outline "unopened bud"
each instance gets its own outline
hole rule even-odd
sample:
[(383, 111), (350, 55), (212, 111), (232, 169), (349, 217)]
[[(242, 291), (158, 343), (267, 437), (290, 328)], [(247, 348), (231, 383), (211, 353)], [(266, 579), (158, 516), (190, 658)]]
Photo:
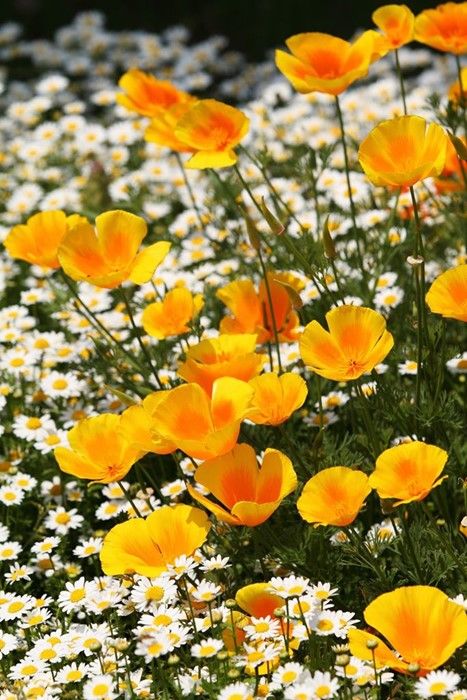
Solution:
[(366, 647), (371, 650), (372, 650), (376, 649), (379, 645), (379, 641), (376, 639), (368, 639), (366, 643)]
[(238, 669), (234, 668), (233, 668), (228, 671), (227, 676), (231, 679), (235, 679), (239, 677), (240, 676), (240, 672)]
[(268, 208), (263, 197), (261, 202), (260, 207), (263, 213), (264, 217), (270, 228), (272, 233), (279, 235), (283, 234), (285, 230), (284, 226)]
[(178, 664), (180, 660), (180, 658), (179, 656), (175, 654), (171, 654), (168, 658), (167, 661), (168, 665), (174, 666)]
[(98, 641), (94, 641), (90, 643), (88, 648), (92, 651), (95, 652), (97, 652), (101, 650), (102, 648), (102, 644)]
[(279, 607), (275, 609), (274, 608), (273, 615), (277, 618), (281, 618), (285, 617), (286, 613), (284, 609), (285, 608)]
[(322, 234), (322, 238), (324, 250), (325, 257), (332, 260), (337, 256), (335, 247), (329, 228), (329, 217), (327, 217), (324, 223)]
[(335, 664), (337, 666), (344, 667), (348, 665), (350, 661), (350, 656), (347, 654), (341, 654), (336, 657)]
[(412, 674), (416, 674), (420, 669), (420, 668), (419, 664), (415, 663), (410, 663), (407, 668), (408, 672)]
[(449, 132), (448, 131), (448, 135), (456, 151), (458, 157), (462, 160), (467, 160), (467, 147), (465, 143), (460, 138)]
[(227, 651), (223, 650), (220, 650), (217, 655), (217, 659), (221, 661), (225, 660), (228, 658), (229, 654)]
[(225, 605), (228, 609), (232, 609), (236, 607), (237, 605), (235, 599), (228, 599), (225, 601)]
[(424, 260), (425, 259), (421, 256), (408, 256), (407, 258), (407, 262), (410, 266), (415, 268), (419, 267), (423, 264)]

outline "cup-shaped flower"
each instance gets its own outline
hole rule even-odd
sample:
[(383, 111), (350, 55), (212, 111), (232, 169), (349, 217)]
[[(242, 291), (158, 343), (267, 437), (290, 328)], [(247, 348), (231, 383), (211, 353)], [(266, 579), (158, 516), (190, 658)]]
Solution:
[(165, 571), (169, 565), (182, 555), (189, 556), (206, 541), (210, 526), (207, 516), (201, 509), (182, 504), (172, 506), (162, 506), (146, 518), (134, 518), (113, 527), (105, 537), (100, 555), (102, 569), (106, 575), (120, 575), (136, 573), (148, 577), (156, 577)]
[[(364, 618), (368, 625), (377, 630), (400, 656), (391, 660), (392, 651), (380, 639), (374, 653), (378, 659), (382, 653), (385, 658), (385, 664), (397, 670), (406, 670), (406, 664), (418, 665), (421, 674), (437, 668), (446, 662), (452, 655), (467, 639), (467, 617), (463, 608), (450, 600), (446, 594), (437, 588), (429, 586), (408, 586), (380, 595), (367, 606), (364, 612)], [(363, 647), (366, 633), (353, 629), (349, 635), (351, 653), (360, 658), (371, 660), (371, 651), (366, 647), (366, 656)]]
[(414, 39), (414, 28), (415, 18), (412, 12), (406, 5), (390, 4), (379, 7), (372, 15), (372, 19), (376, 26), (382, 31), (384, 36), (392, 48), (396, 49), (410, 42)]
[(147, 232), (147, 225), (141, 217), (122, 210), (114, 210), (102, 214), (96, 217), (95, 228), (90, 223), (80, 223), (70, 229), (63, 239), (58, 250), (58, 258), (65, 273), (75, 280), (89, 282), (97, 286), (111, 289), (118, 286), (125, 280), (129, 280), (136, 284), (142, 284), (150, 280), (155, 270), (164, 259), (170, 248), (170, 243), (165, 241), (155, 243), (138, 252), (140, 244)]
[(343, 527), (353, 523), (371, 490), (367, 475), (360, 471), (342, 466), (337, 466), (324, 469), (309, 479), (306, 483), (297, 503), (298, 510), (302, 518), (316, 527), (330, 525)]
[(136, 69), (130, 69), (119, 80), (119, 87), (125, 92), (117, 94), (116, 99), (119, 104), (130, 110), (145, 116), (151, 117), (175, 105), (187, 102), (193, 99), (189, 94), (178, 89), (168, 81), (155, 79), (152, 75)]
[(210, 459), (226, 453), (234, 447), (238, 437), (241, 421), (248, 415), (253, 389), (246, 383), (234, 378), (224, 377), (214, 381), (211, 398), (198, 384), (193, 383), (185, 384), (165, 392), (152, 414), (154, 429), (158, 435), (170, 442), (190, 456), (197, 459)]
[(242, 111), (218, 101), (211, 99), (197, 101), (179, 120), (175, 128), (175, 137), (193, 150), (194, 154), (185, 165), (189, 168), (200, 169), (226, 167), (236, 164), (237, 156), (233, 149), (243, 138), (247, 134), (249, 127), (249, 121)]
[(278, 425), (287, 420), (293, 412), (302, 406), (305, 401), (308, 392), (306, 383), (303, 378), (292, 372), (285, 373), (280, 376), (273, 372), (260, 375), (249, 382), (254, 391), (251, 403), (252, 409), (248, 417), (252, 421), (257, 424)]
[(415, 40), (438, 50), (461, 55), (467, 51), (467, 2), (450, 2), (440, 5), (435, 8), (422, 11), (415, 19)]
[(280, 451), (273, 449), (266, 449), (261, 466), (259, 465), (253, 448), (246, 444), (237, 444), (230, 452), (220, 457), (203, 462), (195, 471), (195, 481), (210, 491), (221, 505), (201, 494), (192, 486), (188, 485), (190, 495), (215, 514), (218, 519), (232, 525), (256, 526), (266, 521), (279, 506), (282, 500), (297, 487), (297, 478), (290, 459)]
[(365, 32), (353, 43), (325, 33), (303, 33), (293, 36), (285, 41), (291, 53), (280, 50), (276, 50), (276, 66), (300, 93), (320, 92), (332, 95), (338, 95), (359, 78), (366, 76), (372, 62), (387, 52), (388, 46), (383, 37), (373, 30)]
[(96, 482), (107, 483), (120, 480), (126, 475), (133, 465), (145, 452), (122, 432), (121, 425), (121, 416), (114, 414), (103, 414), (83, 419), (68, 431), (67, 437), (71, 448), (57, 447), (53, 452), (61, 470), (82, 479), (89, 479)]
[(393, 337), (386, 329), (386, 321), (380, 313), (369, 308), (347, 305), (334, 308), (326, 314), (329, 331), (324, 330), (317, 321), (313, 321), (306, 326), (299, 341), (301, 357), (304, 363), (316, 373), (328, 379), (339, 381), (353, 380), (370, 371), (387, 356), (393, 345)]
[(395, 446), (386, 450), (377, 458), (374, 472), (369, 477), (370, 486), (376, 490), (381, 499), (394, 499), (396, 506), (414, 501), (422, 500), (447, 477), (439, 477), (448, 458), (448, 452), (436, 446), (417, 441)]
[(142, 316), (142, 324), (145, 330), (149, 335), (158, 339), (163, 339), (174, 336), (184, 334), (190, 331), (190, 322), (197, 316), (203, 305), (203, 296), (200, 294), (193, 295), (186, 287), (178, 287), (168, 292), (162, 300), (151, 303), (144, 310)]
[(420, 116), (401, 116), (379, 123), (361, 143), (358, 154), (360, 163), (366, 175), (373, 184), (379, 186), (408, 187), (425, 178), (439, 175), (444, 168), (449, 138), (444, 129), (436, 123), (429, 124)]
[(443, 317), (456, 319), (462, 321), (467, 321), (467, 263), (446, 271), (437, 277), (432, 284), (426, 295), (426, 302), (428, 306), (433, 313), (441, 314)]
[(190, 347), (186, 354), (186, 361), (179, 366), (178, 375), (187, 382), (194, 382), (200, 385), (207, 393), (211, 395), (213, 382), (217, 379), (223, 377), (232, 377), (244, 381), (248, 381), (257, 375), (261, 370), (266, 360), (266, 356), (255, 352), (256, 344), (256, 334), (222, 334), (217, 337), (203, 340), (196, 345)]
[(30, 217), (25, 224), (17, 225), (10, 230), (4, 242), (5, 247), (10, 256), (41, 267), (55, 269), (61, 266), (57, 256), (59, 246), (70, 228), (80, 222), (85, 223), (86, 219), (78, 215), (67, 216), (62, 210), (52, 210), (38, 213)]
[(154, 425), (153, 414), (160, 402), (165, 397), (166, 391), (158, 391), (151, 394), (146, 397), (141, 404), (131, 406), (122, 413), (120, 417), (121, 419), (120, 426), (122, 433), (129, 442), (143, 451), (158, 454), (168, 454), (176, 450), (176, 446), (169, 440), (165, 439), (156, 432)]
[[(266, 286), (262, 280), (257, 291), (251, 280), (244, 279), (231, 282), (219, 290), (216, 295), (227, 307), (232, 314), (222, 319), (220, 326), (221, 333), (233, 334), (246, 333), (255, 333), (259, 344), (274, 340), (273, 326)], [(274, 279), (273, 275), (269, 273), (268, 278), (276, 328), (280, 342), (294, 342), (298, 336), (297, 328), (299, 324), (299, 318), (297, 314), (292, 308), (290, 298), (284, 286)]]
[(190, 146), (176, 137), (175, 133), (175, 129), (178, 123), (190, 108), (194, 105), (197, 100), (193, 97), (192, 99), (177, 103), (164, 110), (161, 110), (152, 116), (150, 124), (146, 130), (144, 136), (145, 140), (170, 149), (177, 152), (188, 152), (192, 153), (195, 149)]

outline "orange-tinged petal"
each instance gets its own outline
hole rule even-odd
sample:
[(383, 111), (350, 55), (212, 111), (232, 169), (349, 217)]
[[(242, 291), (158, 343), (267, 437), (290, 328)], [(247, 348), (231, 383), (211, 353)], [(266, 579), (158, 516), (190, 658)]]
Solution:
[(336, 343), (328, 331), (324, 330), (320, 324), (314, 320), (309, 323), (305, 328), (299, 340), (300, 354), (303, 362), (315, 372), (326, 378), (332, 379), (336, 378), (339, 381), (344, 378), (347, 367), (345, 359)]
[(209, 152), (229, 150), (238, 143), (248, 131), (249, 121), (245, 115), (240, 110), (213, 99), (198, 100), (185, 114), (179, 121), (175, 130), (176, 137), (196, 150)]
[(128, 408), (121, 414), (120, 427), (127, 441), (136, 447), (146, 452), (150, 452), (158, 454), (167, 454), (172, 452), (177, 448), (172, 442), (159, 436), (153, 428), (153, 420), (149, 411), (145, 409), (145, 405), (136, 405)]
[(162, 301), (158, 301), (149, 305), (144, 309), (142, 317), (142, 323), (144, 328), (148, 334), (159, 339), (177, 335), (189, 332), (190, 329), (188, 324), (192, 321), (197, 312), (195, 305), (196, 299), (186, 287), (177, 287), (165, 295)]
[(297, 476), (294, 470), (291, 460), (284, 454), (278, 450), (271, 448), (267, 448), (264, 454), (260, 471), (257, 480), (256, 493), (255, 500), (259, 503), (263, 503), (276, 502), (280, 501), (297, 488)]
[(421, 670), (427, 671), (437, 668), (446, 662), (458, 647), (467, 641), (467, 616), (462, 607), (450, 601), (447, 595), (438, 589), (430, 586), (410, 586), (400, 588), (380, 596), (370, 603), (365, 610), (364, 616), (367, 623), (378, 630), (407, 663), (418, 664)]
[(213, 384), (211, 406), (211, 411), (213, 423), (217, 430), (233, 422), (242, 421), (247, 415), (250, 409), (253, 390), (247, 383), (237, 379), (229, 377), (223, 377), (216, 380)]
[(276, 501), (263, 503), (247, 502), (237, 502), (232, 509), (232, 513), (243, 526), (254, 527), (264, 523), (274, 512), (278, 507), (280, 503), (280, 499)]
[[(348, 637), (351, 654), (356, 657), (365, 661), (374, 662), (377, 668), (381, 668), (388, 667), (403, 672), (407, 670), (407, 664), (396, 656), (396, 654), (380, 639), (374, 635), (364, 631), (353, 628), (348, 631)], [(377, 646), (372, 650), (367, 646), (369, 641)]]
[(98, 215), (95, 221), (99, 246), (103, 257), (109, 267), (118, 270), (125, 268), (133, 262), (139, 247), (147, 232), (146, 222), (140, 217), (122, 210), (114, 210)]
[(426, 302), (432, 312), (440, 314), (446, 318), (453, 318), (462, 321), (467, 321), (467, 263), (446, 271), (437, 277), (432, 284), (426, 295)]
[(307, 482), (297, 502), (297, 507), (302, 518), (316, 526), (323, 525), (345, 526), (351, 524), (355, 519), (371, 489), (368, 478), (363, 472), (345, 467), (338, 466), (325, 469), (319, 472)]
[(127, 94), (118, 94), (116, 97), (117, 102), (128, 109), (139, 113), (145, 116), (150, 116), (157, 115), (161, 110), (165, 110), (173, 105), (190, 99), (189, 95), (177, 89), (173, 84), (168, 81), (158, 80), (153, 76), (140, 70), (132, 69), (125, 73), (119, 80), (119, 87)]
[(232, 451), (220, 457), (205, 462), (198, 467), (195, 474), (196, 481), (206, 488), (225, 506), (230, 510), (234, 504), (240, 501), (255, 501), (256, 493), (256, 485), (258, 474), (258, 466), (254, 449), (248, 444), (237, 444)]
[(313, 82), (307, 79), (312, 73), (311, 68), (294, 56), (282, 50), (276, 50), (275, 55), (275, 62), (277, 67), (290, 82), (295, 89), (302, 94), (306, 94), (312, 91)]
[(73, 227), (65, 236), (58, 250), (58, 257), (61, 265), (65, 273), (74, 280), (82, 281), (99, 279), (106, 276), (107, 272), (107, 267), (101, 251), (99, 247), (95, 231), (91, 224), (85, 223), (79, 223)]
[(247, 418), (258, 424), (278, 425), (288, 419), (292, 413), (303, 405), (308, 392), (306, 382), (295, 373), (285, 373), (279, 376), (274, 373), (266, 373), (253, 379), (249, 382), (254, 391), (252, 402), (252, 409)]
[(273, 616), (274, 610), (278, 608), (282, 608), (284, 604), (284, 600), (278, 596), (269, 592), (270, 583), (254, 583), (241, 588), (236, 593), (235, 599), (240, 608), (255, 617)]
[(159, 401), (153, 412), (153, 417), (155, 430), (178, 445), (183, 441), (201, 439), (214, 430), (210, 412), (209, 400), (202, 388), (195, 384), (182, 385), (164, 393), (164, 395)]
[(447, 452), (439, 447), (418, 441), (414, 441), (409, 443), (398, 445), (386, 450), (377, 458), (375, 470), (370, 477), (370, 484), (378, 493), (381, 499), (396, 499), (396, 505), (424, 499), (432, 489), (443, 480), (437, 480), (443, 470), (448, 458)]
[(166, 565), (161, 552), (159, 548), (155, 547), (145, 520), (140, 518), (135, 518), (114, 526), (105, 537), (100, 556), (102, 568), (106, 575), (120, 575), (134, 573), (138, 573), (143, 576), (154, 577), (159, 575), (166, 570)]
[(420, 42), (436, 49), (460, 55), (467, 51), (467, 4), (463, 2), (458, 3), (449, 2), (439, 5), (435, 8), (422, 11), (415, 19), (415, 39)]
[(229, 310), (241, 325), (242, 330), (247, 333), (254, 333), (257, 327), (262, 324), (263, 316), (257, 293), (251, 280), (237, 280), (228, 284), (216, 292), (216, 296), (226, 305)]
[(161, 146), (169, 148), (177, 152), (193, 152), (193, 148), (178, 139), (175, 135), (175, 128), (178, 122), (181, 118), (196, 101), (195, 98), (178, 103), (165, 110), (153, 115), (149, 126), (146, 130), (144, 137), (147, 141), (156, 143)]
[(135, 284), (143, 284), (150, 281), (155, 271), (163, 261), (167, 255), (171, 247), (171, 243), (164, 241), (159, 241), (140, 251), (136, 256), (130, 270), (129, 279)]
[(24, 225), (15, 226), (8, 234), (4, 242), (5, 248), (11, 257), (44, 267), (56, 268), (60, 266), (57, 256), (58, 248), (68, 229), (68, 222), (65, 212), (58, 210), (41, 212), (30, 217)]
[(383, 33), (390, 43), (393, 48), (397, 48), (411, 42), (414, 38), (414, 32), (415, 18), (411, 10), (405, 5), (390, 4), (379, 7), (372, 15), (372, 20)]
[(155, 545), (160, 551), (165, 562), (170, 564), (178, 557), (182, 555), (190, 555), (205, 542), (208, 533), (211, 527), (207, 516), (201, 509), (183, 504), (179, 504), (175, 506), (163, 506), (149, 515), (146, 521), (150, 536)]
[(215, 515), (217, 519), (230, 525), (237, 526), (242, 524), (239, 520), (224, 508), (223, 508), (198, 491), (190, 484), (188, 484), (187, 489), (190, 496), (196, 500), (208, 510)]

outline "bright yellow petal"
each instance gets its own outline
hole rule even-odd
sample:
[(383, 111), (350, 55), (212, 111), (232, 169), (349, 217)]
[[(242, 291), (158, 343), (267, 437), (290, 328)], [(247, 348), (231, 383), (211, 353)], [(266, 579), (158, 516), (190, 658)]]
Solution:
[(143, 284), (150, 281), (155, 271), (165, 258), (171, 247), (171, 243), (164, 241), (159, 241), (140, 251), (136, 256), (130, 270), (129, 279), (135, 284)]
[(122, 575), (132, 573), (137, 573), (144, 576), (153, 577), (160, 575), (166, 568), (166, 564), (162, 556), (160, 549), (155, 546), (145, 520), (140, 518), (134, 518), (112, 528), (106, 536), (100, 554), (102, 569), (106, 575)]

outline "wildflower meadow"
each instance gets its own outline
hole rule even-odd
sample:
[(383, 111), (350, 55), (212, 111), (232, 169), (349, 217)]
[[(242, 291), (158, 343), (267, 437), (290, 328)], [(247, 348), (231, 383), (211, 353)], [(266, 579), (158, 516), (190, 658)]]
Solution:
[(219, 35), (195, 44), (184, 26), (171, 26), (158, 35), (147, 31), (109, 31), (100, 12), (81, 13), (50, 40), (24, 40), (16, 23), (0, 26), (0, 347), (0, 700), (183, 698), (319, 700), (467, 699), (465, 644), (467, 637), (467, 492), (465, 435), (467, 283), (467, 65), (467, 2), (448, 2), (414, 15), (406, 5), (384, 5), (368, 17), (368, 27), (349, 40), (314, 31), (312, 21), (259, 64), (249, 63)]

